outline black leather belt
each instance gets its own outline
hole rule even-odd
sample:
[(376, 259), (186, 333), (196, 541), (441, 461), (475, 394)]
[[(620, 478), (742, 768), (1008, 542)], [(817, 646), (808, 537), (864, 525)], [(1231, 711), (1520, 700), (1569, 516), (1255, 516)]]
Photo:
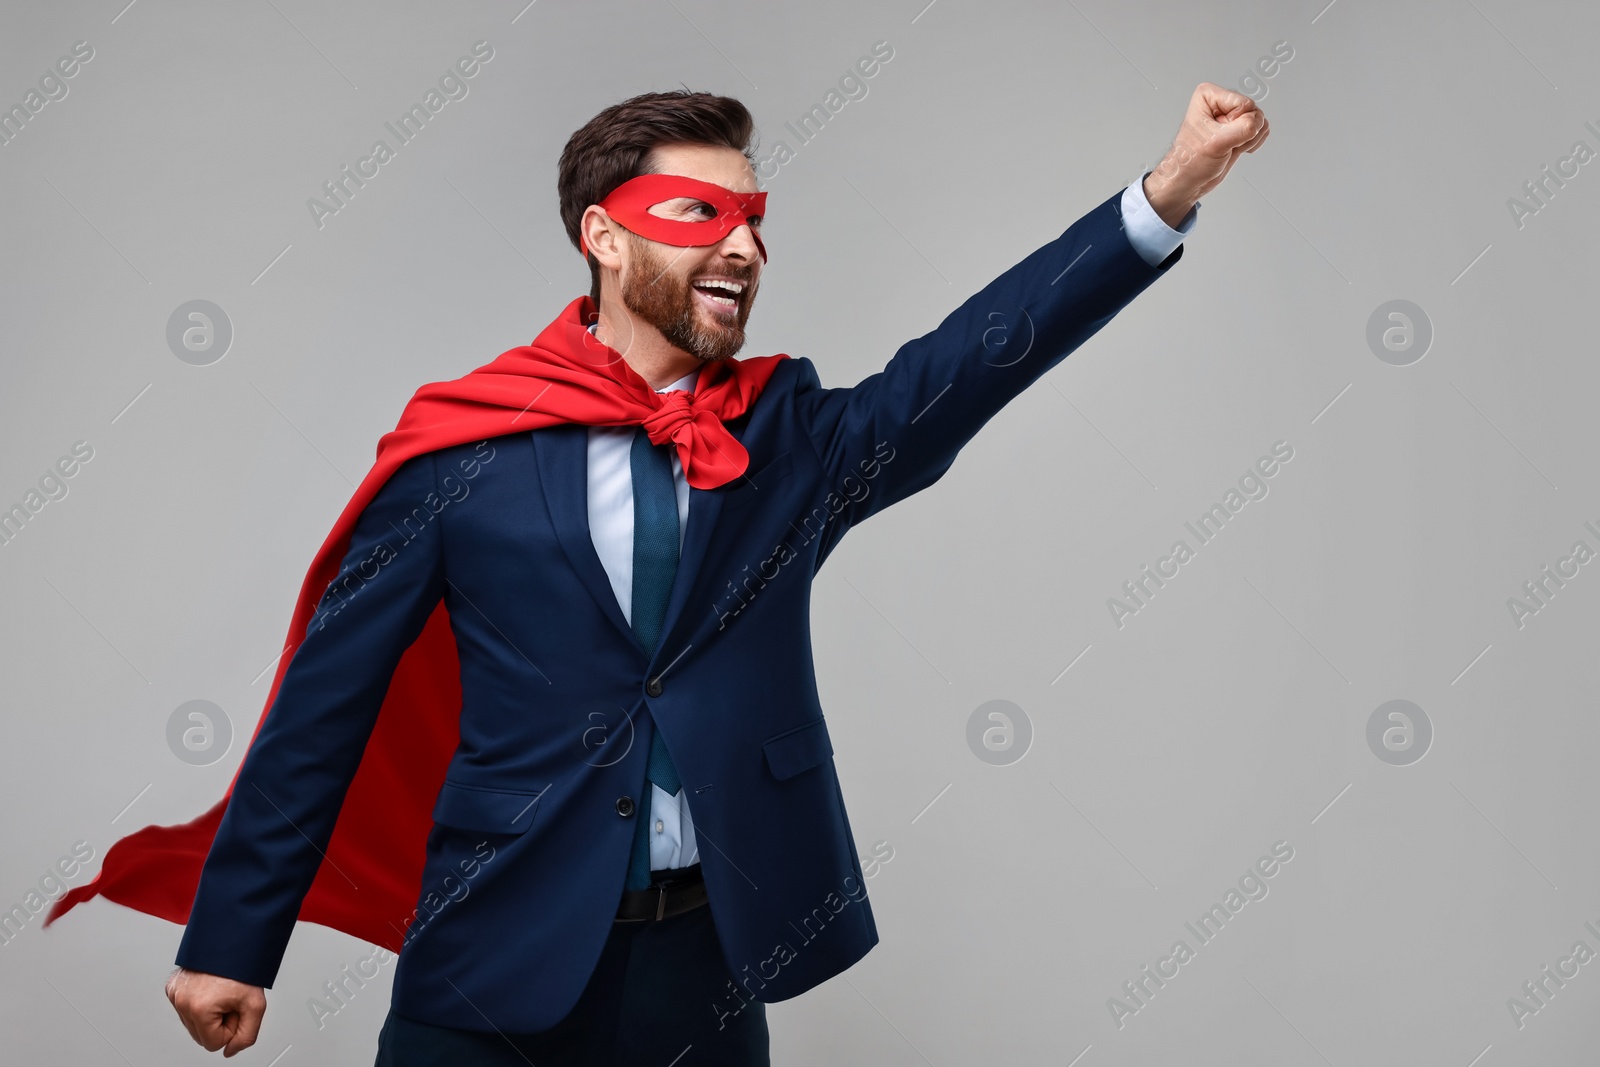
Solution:
[(614, 922), (654, 921), (672, 917), (705, 905), (708, 901), (700, 865), (696, 863), (690, 867), (652, 872), (652, 884), (647, 889), (623, 892)]

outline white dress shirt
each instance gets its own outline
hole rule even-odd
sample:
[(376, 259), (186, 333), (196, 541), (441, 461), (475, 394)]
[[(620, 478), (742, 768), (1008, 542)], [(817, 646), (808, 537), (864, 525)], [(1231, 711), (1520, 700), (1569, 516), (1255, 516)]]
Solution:
[[(636, 426), (604, 427), (590, 426), (587, 441), (587, 509), (592, 540), (624, 616), (631, 625), (634, 515), (630, 454)], [(691, 866), (700, 859), (686, 789), (674, 796), (652, 783), (650, 862), (651, 871)], [(1124, 189), (1120, 204), (1124, 232), (1136, 252), (1151, 266), (1159, 265), (1196, 225), (1198, 203), (1175, 230), (1164, 223), (1150, 205), (1141, 186), (1146, 172)], [(678, 506), (680, 551), (688, 517), (689, 488), (675, 448), (670, 456)], [(698, 377), (698, 369), (656, 392), (691, 389)]]
[[(587, 505), (591, 537), (625, 618), (632, 624), (634, 508), (630, 449), (638, 426), (603, 427), (588, 427), (587, 454), (588, 481)], [(651, 871), (691, 866), (698, 861), (698, 852), (685, 788), (676, 797), (652, 783), (652, 804), (640, 817), (650, 817), (650, 865)], [(687, 523), (690, 490), (675, 448), (669, 454), (676, 493), (680, 552)], [(656, 392), (691, 389), (700, 373), (697, 369)]]

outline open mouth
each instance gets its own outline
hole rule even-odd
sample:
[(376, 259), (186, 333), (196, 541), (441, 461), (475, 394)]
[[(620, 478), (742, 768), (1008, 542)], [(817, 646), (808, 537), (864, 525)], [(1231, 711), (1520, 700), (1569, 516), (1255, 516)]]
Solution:
[(724, 315), (737, 312), (746, 286), (741, 282), (719, 279), (701, 279), (691, 283), (697, 299), (715, 312)]

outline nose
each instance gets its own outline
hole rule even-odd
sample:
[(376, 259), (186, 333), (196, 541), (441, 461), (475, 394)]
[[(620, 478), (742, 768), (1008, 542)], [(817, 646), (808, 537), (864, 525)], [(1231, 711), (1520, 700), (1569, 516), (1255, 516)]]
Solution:
[(749, 223), (743, 223), (728, 232), (720, 243), (719, 250), (726, 255), (738, 255), (752, 263), (759, 259), (764, 261), (766, 257), (764, 248)]

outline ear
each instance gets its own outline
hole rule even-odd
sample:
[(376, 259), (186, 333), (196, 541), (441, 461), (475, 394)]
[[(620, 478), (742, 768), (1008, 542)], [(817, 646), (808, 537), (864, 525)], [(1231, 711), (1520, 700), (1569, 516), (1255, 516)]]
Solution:
[(580, 232), (589, 252), (593, 254), (603, 269), (620, 270), (622, 262), (621, 243), (617, 225), (613, 223), (604, 209), (597, 205), (589, 205), (580, 221)]

